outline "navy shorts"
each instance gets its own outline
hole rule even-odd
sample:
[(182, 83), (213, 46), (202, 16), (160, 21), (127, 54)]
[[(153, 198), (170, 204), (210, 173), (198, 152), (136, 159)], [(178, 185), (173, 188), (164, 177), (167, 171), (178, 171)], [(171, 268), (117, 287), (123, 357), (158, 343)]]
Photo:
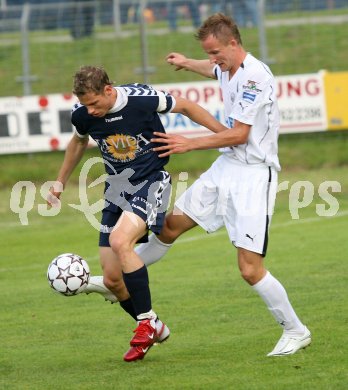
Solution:
[[(99, 240), (99, 246), (104, 247), (109, 247), (109, 236), (121, 215), (123, 211), (128, 211), (133, 213), (140, 217), (146, 224), (147, 228), (156, 234), (159, 234), (163, 226), (166, 212), (169, 204), (171, 191), (171, 178), (168, 172), (164, 171), (160, 171), (142, 181), (128, 185), (128, 189), (123, 190), (120, 194), (114, 193), (110, 185), (106, 187), (105, 195), (106, 205), (102, 212)], [(147, 232), (138, 242), (147, 242), (148, 238)]]

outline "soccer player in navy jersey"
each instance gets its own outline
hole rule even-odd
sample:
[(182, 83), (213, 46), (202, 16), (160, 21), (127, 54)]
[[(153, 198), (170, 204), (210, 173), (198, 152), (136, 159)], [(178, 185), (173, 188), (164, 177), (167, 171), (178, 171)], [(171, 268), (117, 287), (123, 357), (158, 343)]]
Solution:
[[(161, 158), (153, 149), (154, 145), (151, 141), (154, 132), (165, 134), (165, 132), (158, 113), (180, 113), (214, 132), (219, 132), (227, 129), (200, 106), (183, 98), (175, 98), (169, 94), (155, 89), (148, 85), (134, 84), (114, 86), (103, 67), (83, 66), (74, 76), (73, 93), (79, 98), (79, 103), (73, 106), (71, 121), (75, 128), (75, 132), (66, 149), (65, 156), (56, 181), (62, 184), (64, 188), (72, 172), (81, 159), (88, 144), (89, 136), (95, 140), (101, 152), (108, 175), (105, 188), (105, 205), (102, 214), (99, 242), (101, 264), (103, 271), (103, 283), (120, 303), (121, 307), (137, 321), (138, 325), (130, 342), (130, 348), (123, 357), (126, 362), (142, 359), (154, 343), (162, 342), (169, 337), (170, 332), (167, 326), (161, 322), (152, 307), (147, 268), (134, 250), (135, 243), (144, 241), (149, 230), (157, 234), (161, 231), (169, 198), (170, 186), (170, 174), (164, 169), (169, 158)], [(59, 198), (62, 193), (52, 188), (49, 195)]]

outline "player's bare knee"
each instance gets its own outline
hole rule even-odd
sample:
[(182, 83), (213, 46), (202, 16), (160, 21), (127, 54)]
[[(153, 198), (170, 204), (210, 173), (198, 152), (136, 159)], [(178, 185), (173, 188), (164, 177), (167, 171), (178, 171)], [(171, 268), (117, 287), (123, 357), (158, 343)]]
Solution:
[(115, 283), (114, 279), (108, 276), (109, 275), (104, 275), (103, 280), (104, 285), (110, 290), (113, 290), (115, 285)]
[(240, 268), (242, 278), (250, 285), (254, 285), (260, 281), (264, 276), (266, 272), (266, 270), (262, 267), (255, 267), (251, 265), (250, 265), (245, 266)]
[(252, 267), (246, 266), (248, 267), (244, 267), (240, 270), (242, 278), (250, 285), (255, 285), (253, 284), (257, 283), (258, 276), (256, 270)]
[(115, 234), (117, 235), (112, 235), (109, 240), (110, 246), (113, 251), (118, 257), (119, 258), (125, 253), (129, 250), (130, 246), (129, 242), (123, 237), (123, 236)]
[(161, 241), (169, 244), (174, 242), (176, 239), (180, 234), (171, 223), (169, 219), (169, 221), (166, 219), (164, 223), (163, 227), (159, 236), (158, 237), (160, 240)]
[(121, 276), (117, 276), (109, 274), (104, 274), (103, 280), (104, 284), (109, 290), (116, 291), (123, 291), (124, 288), (125, 290), (125, 286), (123, 280)]
[(260, 281), (264, 275), (265, 275), (266, 271), (263, 264), (263, 260), (262, 256), (256, 253), (247, 250), (243, 248), (238, 248), (238, 263), (242, 278), (249, 284), (253, 285)]

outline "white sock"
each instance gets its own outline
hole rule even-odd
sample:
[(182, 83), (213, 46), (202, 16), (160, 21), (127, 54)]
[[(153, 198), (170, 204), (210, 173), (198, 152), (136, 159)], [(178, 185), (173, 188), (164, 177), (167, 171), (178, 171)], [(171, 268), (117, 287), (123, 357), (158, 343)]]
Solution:
[(137, 317), (137, 320), (140, 321), (147, 319), (149, 319), (155, 323), (155, 322), (158, 317), (156, 313), (151, 309), (149, 312), (139, 314)]
[(290, 303), (286, 292), (282, 284), (267, 271), (266, 275), (259, 282), (251, 287), (259, 294), (276, 320), (283, 328), (287, 333), (302, 334), (304, 333), (305, 328), (301, 321), (300, 321)]
[(140, 256), (146, 266), (148, 266), (160, 260), (167, 252), (171, 248), (172, 244), (166, 244), (162, 242), (157, 238), (155, 234), (151, 234), (147, 243), (140, 244), (135, 248), (135, 252)]
[(151, 311), (147, 313), (143, 313), (138, 316), (137, 317), (137, 321), (138, 323), (144, 319), (150, 319), (150, 321), (151, 325), (155, 328), (158, 333), (158, 334), (162, 334), (164, 325), (162, 321), (161, 321), (153, 310), (151, 310)]

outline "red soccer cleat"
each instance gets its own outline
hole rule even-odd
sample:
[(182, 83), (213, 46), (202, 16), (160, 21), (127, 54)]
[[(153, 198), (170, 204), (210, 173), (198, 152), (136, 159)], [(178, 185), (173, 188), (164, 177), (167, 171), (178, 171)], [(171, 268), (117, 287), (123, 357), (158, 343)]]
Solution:
[(134, 331), (135, 335), (130, 342), (131, 347), (124, 356), (124, 360), (128, 362), (139, 360), (142, 360), (150, 348), (156, 343), (161, 343), (168, 339), (170, 332), (168, 327), (160, 321), (151, 320), (147, 319), (139, 322), (138, 327)]

